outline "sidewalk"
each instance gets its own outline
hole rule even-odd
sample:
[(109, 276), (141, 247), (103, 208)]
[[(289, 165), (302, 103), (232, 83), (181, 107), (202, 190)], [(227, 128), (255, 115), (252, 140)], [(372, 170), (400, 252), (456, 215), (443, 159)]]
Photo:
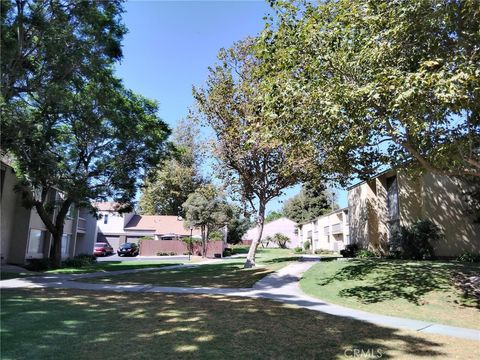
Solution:
[[(257, 282), (252, 288), (215, 288), (163, 287), (148, 285), (126, 285), (100, 284), (77, 282), (72, 280), (83, 278), (90, 278), (106, 274), (105, 272), (97, 273), (58, 275), (6, 280), (0, 282), (0, 288), (5, 289), (9, 288), (42, 287), (64, 288), (103, 291), (145, 292), (156, 293), (171, 293), (210, 294), (259, 298), (264, 298), (295, 305), (304, 308), (337, 316), (346, 317), (379, 325), (412, 330), (422, 332), (444, 335), (473, 340), (480, 340), (480, 330), (456, 327), (416, 320), (375, 314), (331, 304), (309, 296), (301, 291), (298, 283), (303, 273), (315, 264), (311, 262), (298, 262), (287, 266)], [(107, 273), (112, 275), (143, 271), (162, 270), (186, 267), (202, 266), (203, 262), (195, 264), (177, 265), (165, 267), (116, 271)], [(212, 260), (204, 263), (215, 263), (219, 260)]]

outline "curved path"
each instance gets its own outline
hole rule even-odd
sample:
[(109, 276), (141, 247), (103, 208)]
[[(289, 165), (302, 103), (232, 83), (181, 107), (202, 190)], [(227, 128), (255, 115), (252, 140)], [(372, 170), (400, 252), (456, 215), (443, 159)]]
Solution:
[[(346, 317), (375, 324), (397, 328), (409, 329), (415, 331), (438, 334), (473, 340), (480, 340), (480, 330), (456, 327), (422, 321), (370, 313), (328, 303), (304, 294), (299, 287), (299, 281), (303, 273), (312, 266), (313, 262), (298, 262), (287, 266), (257, 282), (252, 288), (218, 288), (166, 287), (147, 285), (120, 285), (77, 282), (72, 280), (90, 278), (107, 275), (105, 272), (97, 273), (58, 275), (5, 280), (0, 281), (0, 289), (14, 288), (43, 287), (66, 288), (102, 291), (145, 292), (162, 293), (179, 293), (212, 294), (258, 298), (265, 298), (285, 303), (297, 305), (297, 306), (338, 316)], [(201, 266), (201, 264), (195, 265), (178, 265), (156, 268), (114, 271), (108, 273), (112, 275), (135, 272), (171, 269), (182, 267)]]

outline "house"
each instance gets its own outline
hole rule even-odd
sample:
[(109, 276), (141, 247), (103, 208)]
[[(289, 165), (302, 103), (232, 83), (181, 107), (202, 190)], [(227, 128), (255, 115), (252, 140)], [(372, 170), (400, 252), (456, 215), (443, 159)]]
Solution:
[[(287, 236), (291, 240), (287, 244), (287, 248), (293, 248), (298, 246), (298, 241), (296, 233), (296, 226), (297, 224), (293, 221), (285, 217), (280, 218), (264, 224), (262, 235), (262, 240), (269, 236), (272, 237), (277, 233), (280, 233)], [(249, 244), (257, 237), (258, 231), (258, 227), (250, 228), (242, 238), (242, 242), (245, 244)], [(277, 247), (279, 246), (271, 242), (268, 245), (268, 247)]]
[(475, 224), (470, 213), (463, 193), (467, 185), (459, 179), (429, 173), (419, 176), (412, 176), (403, 171), (388, 170), (367, 181), (356, 184), (348, 189), (348, 201), (350, 217), (350, 235), (352, 242), (384, 252), (388, 251), (388, 243), (394, 231), (400, 226), (406, 226), (418, 219), (429, 219), (439, 226), (444, 235), (443, 240), (433, 245), (436, 255), (448, 257), (458, 256), (465, 251), (480, 253), (480, 224)]
[[(1, 206), (0, 218), (1, 223), (0, 240), (1, 246), (0, 250), (1, 262), (22, 265), (31, 259), (49, 258), (52, 246), (52, 240), (50, 235), (35, 209), (27, 209), (22, 206), (21, 197), (14, 189), (18, 180), (12, 167), (2, 160), (0, 164), (1, 174)], [(97, 228), (95, 219), (86, 209), (79, 209), (72, 206), (69, 210), (65, 222), (62, 243), (62, 259), (85, 253), (92, 254)], [(49, 194), (51, 199), (61, 197), (61, 191), (56, 190)]]
[(196, 228), (192, 229), (192, 232), (184, 226), (184, 221), (176, 216), (152, 215), (138, 215), (132, 212), (120, 214), (117, 210), (115, 202), (94, 203), (98, 210), (99, 218), (97, 222), (98, 230), (97, 242), (107, 242), (115, 248), (126, 242), (133, 242), (138, 243), (141, 238), (149, 238), (153, 240), (177, 240), (191, 235), (196, 236), (201, 235), (200, 229)]
[(326, 250), (338, 252), (350, 243), (349, 230), (348, 208), (342, 208), (318, 217), (308, 222), (302, 223), (298, 225), (298, 242), (301, 246), (308, 242), (313, 250)]

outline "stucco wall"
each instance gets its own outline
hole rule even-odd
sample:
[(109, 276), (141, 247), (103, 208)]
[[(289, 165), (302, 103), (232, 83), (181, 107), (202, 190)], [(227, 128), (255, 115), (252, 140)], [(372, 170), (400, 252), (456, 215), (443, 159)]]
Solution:
[(480, 253), (480, 224), (475, 224), (470, 213), (462, 191), (466, 185), (457, 179), (438, 175), (426, 174), (416, 179), (403, 174), (399, 174), (399, 197), (402, 225), (409, 225), (418, 218), (430, 219), (443, 230), (444, 238), (437, 244), (433, 244), (437, 256), (457, 256), (466, 251)]
[[(399, 220), (402, 226), (409, 225), (417, 219), (430, 219), (440, 227), (445, 236), (443, 240), (437, 244), (433, 244), (435, 251), (438, 256), (456, 257), (465, 251), (480, 253), (480, 224), (474, 224), (461, 190), (466, 186), (457, 179), (439, 175), (427, 174), (420, 176), (408, 175), (402, 171), (397, 174), (398, 188)], [(350, 230), (352, 241), (371, 248), (384, 250), (388, 249), (388, 241), (391, 236), (388, 221), (386, 186), (386, 178), (394, 174), (390, 172), (349, 190)]]
[[(186, 245), (183, 241), (179, 240), (140, 240), (140, 256), (155, 256), (159, 253), (174, 253), (178, 255), (182, 255), (188, 253), (188, 250)], [(209, 241), (208, 244), (206, 257), (213, 257), (217, 254), (222, 254), (226, 244), (222, 241)], [(201, 246), (197, 244), (194, 248), (193, 255), (201, 255)]]
[[(298, 240), (297, 236), (295, 232), (296, 227), (296, 223), (289, 219), (285, 218), (281, 218), (265, 224), (262, 234), (262, 240), (269, 236), (273, 237), (276, 233), (280, 233), (289, 237), (290, 241), (287, 245), (287, 247), (292, 248), (298, 246)], [(246, 234), (243, 236), (243, 240), (254, 240), (258, 233), (258, 229), (259, 228), (255, 227), (248, 230)], [(277, 245), (270, 242), (269, 247), (277, 247)]]

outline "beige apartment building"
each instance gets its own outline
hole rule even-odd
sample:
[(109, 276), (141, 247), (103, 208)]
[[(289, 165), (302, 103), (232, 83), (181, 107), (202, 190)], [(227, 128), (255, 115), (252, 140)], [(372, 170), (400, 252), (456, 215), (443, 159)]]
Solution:
[(348, 208), (343, 208), (321, 216), (311, 221), (299, 224), (297, 227), (298, 231), (297, 236), (302, 247), (304, 243), (309, 242), (314, 251), (319, 250), (328, 250), (337, 252), (343, 249), (350, 241), (349, 225), (348, 212)]
[(385, 254), (388, 249), (388, 244), (393, 231), (400, 226), (406, 226), (418, 219), (429, 219), (439, 226), (444, 235), (444, 239), (437, 244), (433, 244), (436, 255), (447, 257), (455, 257), (466, 251), (480, 253), (480, 224), (475, 224), (467, 206), (464, 193), (466, 184), (455, 178), (428, 173), (418, 176), (413, 176), (401, 171), (389, 170), (367, 181), (354, 185), (348, 189), (348, 204), (350, 215), (350, 233), (351, 241)]
[[(50, 254), (52, 243), (50, 235), (35, 209), (27, 209), (21, 205), (21, 197), (14, 189), (17, 179), (13, 168), (6, 163), (0, 162), (1, 178), (0, 235), (0, 255), (2, 263), (6, 263), (24, 265), (28, 260), (33, 259), (47, 258)], [(67, 215), (64, 227), (64, 232), (62, 240), (62, 259), (85, 253), (92, 254), (97, 230), (95, 218), (84, 209), (78, 209), (72, 206)], [(54, 197), (62, 196), (58, 191), (53, 191), (49, 196)]]

